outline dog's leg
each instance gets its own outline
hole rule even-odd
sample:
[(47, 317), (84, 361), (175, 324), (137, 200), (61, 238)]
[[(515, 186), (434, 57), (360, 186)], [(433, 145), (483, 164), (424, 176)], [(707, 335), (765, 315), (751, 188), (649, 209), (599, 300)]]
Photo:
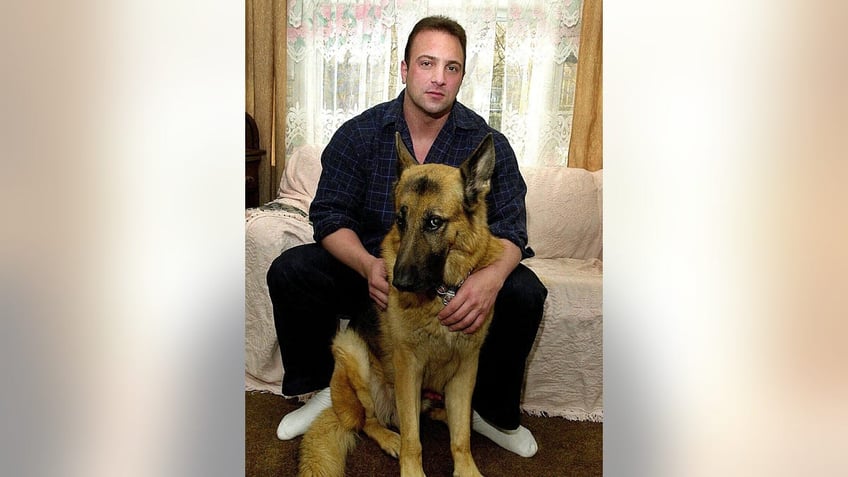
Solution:
[[(389, 455), (396, 458), (399, 456), (400, 448), (400, 438), (399, 434), (387, 428), (379, 419), (376, 412), (377, 406), (373, 399), (385, 399), (378, 396), (373, 396), (367, 388), (357, 388), (357, 394), (365, 409), (365, 422), (363, 428), (364, 433), (370, 437)], [(385, 386), (385, 382), (382, 377), (382, 373), (374, 373), (371, 379), (378, 379)], [(392, 408), (395, 403), (391, 403)], [(378, 374), (380, 377), (373, 376)]]
[(363, 429), (364, 433), (370, 437), (389, 455), (393, 457), (398, 458), (401, 446), (401, 439), (399, 434), (385, 427), (375, 418), (367, 418)]
[(445, 405), (450, 436), (452, 454), (454, 462), (454, 477), (482, 477), (470, 451), (471, 403), (477, 369), (477, 356), (468, 356), (463, 359), (457, 372), (445, 386)]
[(423, 477), (422, 454), (419, 423), (421, 404), (420, 400), (423, 375), (423, 365), (419, 362), (411, 351), (397, 348), (393, 356), (395, 370), (404, 370), (396, 374), (395, 391), (396, 403), (399, 420), (401, 443), (400, 454), (399, 458), (400, 462), (401, 477)]
[[(331, 385), (335, 410), (340, 420), (350, 428), (363, 431), (376, 442), (385, 452), (393, 457), (397, 457), (400, 449), (400, 438), (398, 434), (386, 428), (377, 418), (374, 400), (371, 394), (370, 382), (375, 380), (384, 384), (383, 372), (378, 361), (370, 359), (367, 346), (361, 337), (351, 329), (340, 333), (334, 341), (333, 350), (336, 363)], [(344, 373), (337, 372), (344, 369)]]

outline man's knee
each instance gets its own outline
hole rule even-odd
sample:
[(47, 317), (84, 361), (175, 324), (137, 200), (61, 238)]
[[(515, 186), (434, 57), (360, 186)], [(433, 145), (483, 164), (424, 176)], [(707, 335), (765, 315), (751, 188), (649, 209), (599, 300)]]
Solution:
[(302, 278), (304, 272), (315, 268), (315, 253), (319, 253), (320, 247), (315, 246), (315, 244), (307, 244), (294, 247), (283, 251), (271, 264), (266, 275), (267, 284), (271, 293), (280, 287)]
[(521, 264), (519, 264), (513, 272), (509, 275), (502, 288), (498, 298), (514, 306), (527, 310), (529, 313), (541, 315), (548, 292), (546, 288), (532, 270)]

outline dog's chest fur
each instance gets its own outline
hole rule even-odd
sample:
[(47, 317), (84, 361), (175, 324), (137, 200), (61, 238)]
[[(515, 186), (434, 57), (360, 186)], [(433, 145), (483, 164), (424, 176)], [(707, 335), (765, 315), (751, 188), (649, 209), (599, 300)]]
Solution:
[(438, 391), (442, 391), (446, 382), (454, 375), (459, 364), (464, 359), (468, 359), (477, 353), (486, 335), (490, 318), (486, 320), (484, 327), (471, 334), (451, 330), (440, 322), (437, 315), (444, 307), (440, 298), (435, 298), (425, 305), (401, 309), (397, 302), (390, 301), (390, 310), (381, 323), (383, 339), (392, 341), (383, 345), (384, 350), (394, 350), (403, 349), (410, 350), (424, 365), (423, 386)]

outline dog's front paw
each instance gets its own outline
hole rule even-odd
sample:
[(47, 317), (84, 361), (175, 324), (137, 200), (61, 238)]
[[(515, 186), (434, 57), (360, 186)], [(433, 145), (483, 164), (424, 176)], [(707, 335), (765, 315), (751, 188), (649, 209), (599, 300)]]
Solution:
[(413, 469), (404, 469), (402, 466), (401, 471), (401, 477), (426, 477), (426, 476), (422, 469), (417, 467)]
[(458, 456), (454, 455), (454, 466), (453, 477), (483, 477), (470, 455), (464, 456)]

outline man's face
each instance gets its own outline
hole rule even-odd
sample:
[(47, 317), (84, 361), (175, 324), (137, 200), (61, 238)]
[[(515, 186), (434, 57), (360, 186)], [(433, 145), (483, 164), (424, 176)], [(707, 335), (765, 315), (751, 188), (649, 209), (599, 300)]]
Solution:
[(464, 75), (463, 53), (459, 40), (450, 34), (439, 31), (426, 30), (416, 34), (410, 49), (410, 65), (403, 61), (401, 65), (402, 82), (406, 85), (406, 95), (411, 101), (413, 106), (432, 117), (440, 117), (449, 112), (458, 92)]

